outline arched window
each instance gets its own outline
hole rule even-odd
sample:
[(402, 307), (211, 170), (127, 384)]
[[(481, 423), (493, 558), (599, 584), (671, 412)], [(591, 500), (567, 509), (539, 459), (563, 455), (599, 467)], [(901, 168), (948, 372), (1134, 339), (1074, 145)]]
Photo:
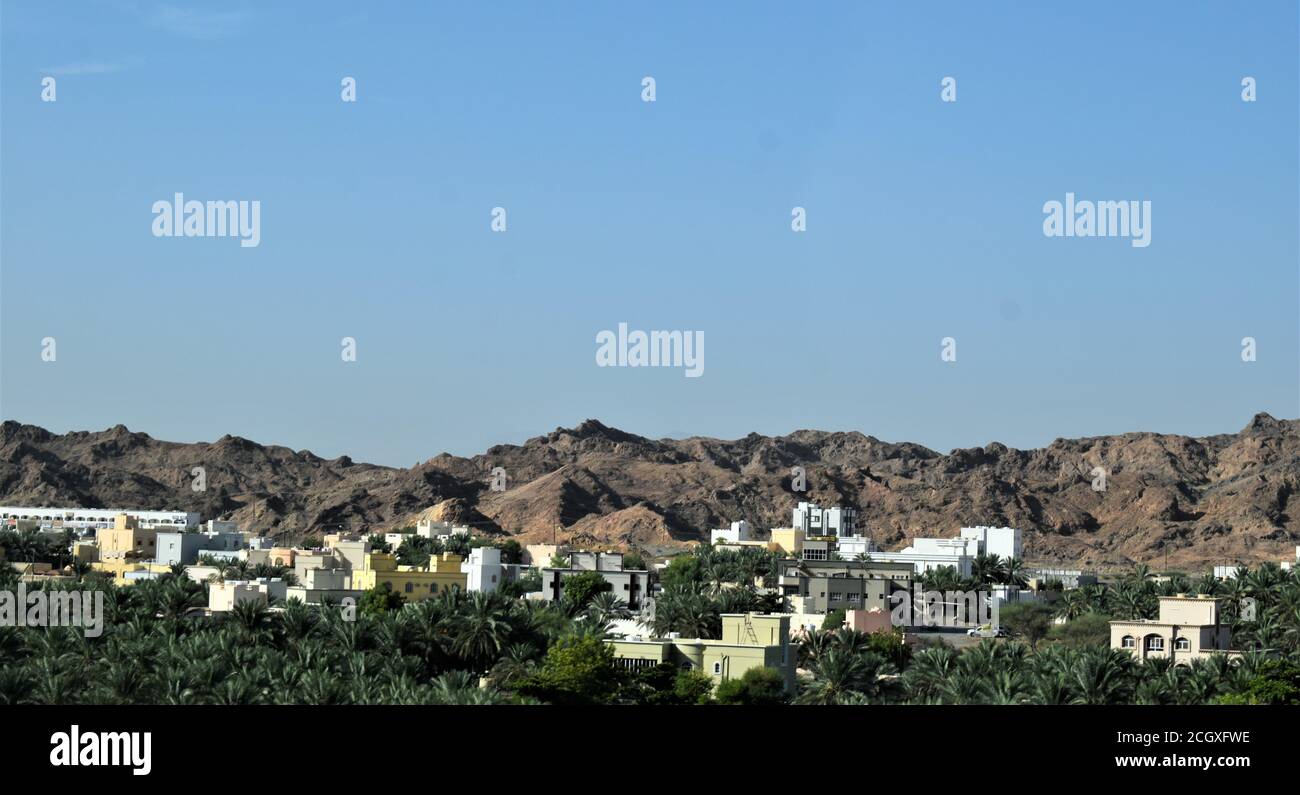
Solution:
[(1164, 651), (1164, 639), (1157, 635), (1149, 635), (1146, 639), (1146, 650), (1162, 652)]
[(1190, 641), (1186, 638), (1178, 638), (1175, 643), (1175, 649), (1179, 651), (1190, 651)]
[(1127, 635), (1122, 638), (1121, 642), (1122, 648), (1130, 649), (1136, 647), (1136, 640), (1132, 635)]

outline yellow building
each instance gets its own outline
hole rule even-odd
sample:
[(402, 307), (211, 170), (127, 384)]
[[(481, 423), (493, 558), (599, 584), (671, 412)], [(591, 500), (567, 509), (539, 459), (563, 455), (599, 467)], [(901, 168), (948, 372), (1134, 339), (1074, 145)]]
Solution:
[(98, 531), (97, 536), (101, 559), (120, 557), (132, 557), (153, 558), (156, 550), (156, 529), (141, 529), (136, 518), (123, 514), (119, 514), (114, 518), (114, 527)]
[(422, 600), (456, 586), (462, 591), (467, 591), (467, 574), (460, 570), (461, 556), (447, 552), (431, 557), (426, 567), (400, 566), (396, 564), (396, 556), (390, 553), (370, 552), (365, 559), (365, 567), (361, 570), (352, 572), (351, 590), (363, 591), (386, 585), (409, 602)]
[(156, 577), (170, 572), (170, 567), (165, 564), (141, 561), (133, 558), (118, 556), (91, 563), (91, 570), (111, 576), (117, 585), (131, 585), (141, 580), (126, 577), (126, 573), (137, 572), (147, 572)]
[(713, 678), (715, 686), (726, 680), (741, 677), (751, 668), (772, 667), (781, 673), (787, 692), (793, 692), (796, 662), (795, 651), (789, 640), (790, 615), (747, 613), (722, 615), (722, 639), (636, 638), (606, 641), (613, 647), (616, 659), (623, 667), (635, 670), (668, 662), (680, 667), (703, 672)]
[[(96, 543), (88, 541), (75, 541), (72, 546), (72, 556), (76, 560), (88, 563), (93, 563), (99, 560), (100, 552), (99, 547)], [(0, 559), (3, 559), (3, 550), (0, 548)]]
[(805, 530), (793, 528), (773, 528), (770, 533), (769, 550), (782, 553), (788, 557), (800, 558), (807, 537)]

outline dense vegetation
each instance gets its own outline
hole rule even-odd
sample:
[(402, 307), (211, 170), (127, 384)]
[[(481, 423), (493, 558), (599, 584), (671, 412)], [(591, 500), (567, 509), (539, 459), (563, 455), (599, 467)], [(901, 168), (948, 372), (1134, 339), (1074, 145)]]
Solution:
[[(1098, 704), (1300, 703), (1300, 577), (1265, 565), (1225, 581), (1177, 578), (1158, 584), (1144, 568), (1113, 584), (1063, 592), (1053, 604), (1008, 607), (1003, 612), (1018, 636), (1008, 641), (987, 640), (962, 652), (941, 643), (913, 649), (896, 633), (865, 634), (831, 626), (804, 636), (798, 652), (803, 674), (796, 694), (783, 694), (779, 672), (758, 668), (713, 690), (710, 677), (667, 664), (632, 673), (616, 665), (607, 638), (613, 621), (631, 616), (625, 604), (591, 577), (572, 577), (558, 603), (516, 599), (514, 593), (464, 594), (454, 590), (409, 606), (384, 591), (367, 592), (356, 609), (291, 603), (273, 608), (245, 603), (219, 618), (194, 615), (206, 602), (206, 584), (191, 582), (180, 567), (156, 579), (123, 588), (78, 568), (78, 582), (53, 586), (103, 591), (106, 611), (103, 635), (88, 639), (79, 628), (0, 628), (0, 703), (68, 704), (73, 703), (675, 704), (1077, 703)], [(723, 613), (775, 609), (779, 598), (765, 591), (776, 572), (776, 557), (760, 551), (729, 552), (706, 549), (674, 559), (664, 572), (653, 630), (717, 638)], [(1238, 662), (1216, 654), (1187, 667), (1153, 659), (1144, 664), (1107, 647), (1106, 623), (1110, 618), (1152, 616), (1158, 594), (1199, 591), (1229, 597), (1235, 646), (1246, 652)], [(48, 548), (36, 549), (41, 541), (0, 532), (0, 546), (18, 554), (65, 556), (56, 537)], [(0, 591), (16, 587), (16, 573), (0, 566)], [(952, 575), (940, 573), (929, 579), (939, 585)], [(1254, 609), (1238, 610), (1245, 598), (1254, 600)]]

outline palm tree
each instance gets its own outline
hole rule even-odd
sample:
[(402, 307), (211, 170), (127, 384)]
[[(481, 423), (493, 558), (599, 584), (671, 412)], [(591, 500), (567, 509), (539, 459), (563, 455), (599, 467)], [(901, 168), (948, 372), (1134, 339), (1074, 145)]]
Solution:
[(1129, 700), (1130, 693), (1129, 674), (1134, 664), (1133, 658), (1126, 652), (1120, 650), (1093, 648), (1087, 648), (1076, 651), (1077, 656), (1068, 673), (1068, 680), (1072, 690), (1072, 703), (1097, 705), (1123, 703)]
[(509, 613), (497, 594), (474, 592), (449, 623), (452, 635), (451, 649), (477, 671), (485, 673), (508, 642), (513, 630), (509, 620)]
[(991, 583), (1000, 583), (1004, 581), (1006, 576), (1006, 567), (999, 556), (980, 553), (972, 561), (972, 577), (978, 581), (981, 585)]
[(856, 653), (833, 646), (820, 656), (813, 666), (814, 679), (806, 684), (796, 699), (794, 703), (830, 705), (842, 703), (851, 693), (869, 697), (879, 692), (879, 676), (893, 671), (892, 666), (880, 656), (873, 653)]
[(615, 620), (626, 619), (630, 618), (632, 614), (625, 601), (608, 591), (604, 591), (597, 594), (588, 605), (588, 613), (592, 621), (597, 624), (603, 626), (610, 624)]
[(1002, 583), (1022, 588), (1026, 587), (1028, 583), (1025, 573), (1026, 567), (1023, 560), (1012, 557), (1008, 557), (1002, 562), (1003, 572)]

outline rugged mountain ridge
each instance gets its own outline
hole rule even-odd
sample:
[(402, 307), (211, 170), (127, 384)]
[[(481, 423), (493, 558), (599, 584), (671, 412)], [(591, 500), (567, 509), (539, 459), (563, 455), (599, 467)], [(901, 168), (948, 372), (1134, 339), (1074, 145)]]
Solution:
[[(1057, 440), (1042, 449), (1016, 450), (997, 443), (941, 454), (917, 444), (884, 442), (857, 432), (798, 431), (779, 437), (648, 439), (591, 421), (468, 458), (442, 454), (407, 470), (321, 457), (227, 435), (211, 443), (165, 443), (119, 425), (105, 431), (58, 434), (7, 420), (0, 428), (0, 503), (185, 509), (233, 520), (285, 540), (344, 527), (378, 530), (432, 518), (473, 524), (483, 532), (511, 534), (524, 542), (556, 540), (664, 551), (706, 538), (708, 529), (742, 517), (761, 530), (789, 523), (789, 510), (799, 498), (854, 506), (878, 543), (893, 549), (915, 535), (952, 536), (963, 523), (1021, 526), (1030, 560), (1105, 567), (1141, 562), (1185, 566), (1290, 559), (1300, 538), (1300, 521), (1289, 501), (1300, 486), (1300, 422), (1258, 414), (1240, 432), (1200, 438), (1149, 433)], [(796, 465), (807, 470), (807, 492), (792, 492), (789, 470)], [(190, 488), (193, 468), (203, 467), (208, 487), (199, 493)], [(494, 467), (507, 471), (506, 491), (490, 489)], [(1095, 466), (1105, 470), (1105, 491), (1093, 490)]]

